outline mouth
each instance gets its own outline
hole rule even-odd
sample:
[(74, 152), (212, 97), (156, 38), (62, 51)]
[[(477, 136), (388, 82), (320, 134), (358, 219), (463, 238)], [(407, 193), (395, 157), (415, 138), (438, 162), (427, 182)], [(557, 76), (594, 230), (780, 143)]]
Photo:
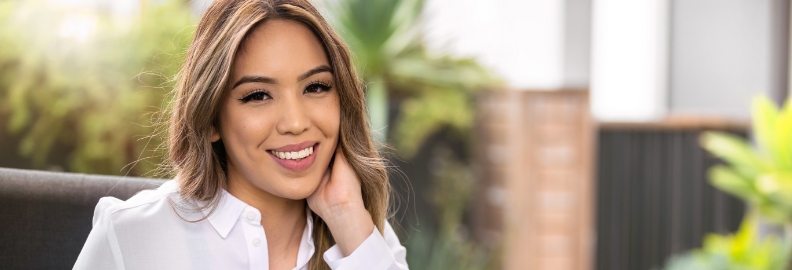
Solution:
[(298, 161), (312, 155), (314, 150), (314, 144), (308, 147), (298, 151), (282, 151), (268, 150), (271, 154), (280, 159), (287, 160), (294, 160)]
[(315, 159), (315, 152), (320, 144), (311, 142), (306, 142), (295, 145), (292, 145), (276, 149), (268, 150), (269, 155), (280, 165), (286, 169), (295, 172), (303, 171), (309, 168), (313, 163)]

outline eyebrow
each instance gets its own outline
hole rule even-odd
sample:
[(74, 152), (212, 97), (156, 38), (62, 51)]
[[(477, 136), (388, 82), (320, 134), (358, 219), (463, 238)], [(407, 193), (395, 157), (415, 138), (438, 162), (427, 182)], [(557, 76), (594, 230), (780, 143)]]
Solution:
[[(260, 76), (244, 76), (237, 81), (233, 86), (232, 89), (242, 84), (247, 83), (261, 83), (276, 84), (277, 80), (268, 77)], [(328, 72), (332, 73), (332, 69), (326, 65), (321, 65), (314, 68), (298, 76), (297, 80), (301, 81), (307, 78), (316, 74), (324, 72)]]

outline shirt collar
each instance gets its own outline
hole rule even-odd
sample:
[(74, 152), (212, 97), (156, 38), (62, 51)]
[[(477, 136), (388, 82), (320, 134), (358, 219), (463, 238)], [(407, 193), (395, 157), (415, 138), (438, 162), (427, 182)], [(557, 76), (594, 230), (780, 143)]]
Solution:
[(243, 211), (248, 205), (230, 194), (226, 190), (222, 190), (222, 192), (219, 203), (212, 213), (210, 209), (202, 209), (203, 213), (208, 216), (207, 220), (221, 237), (225, 239), (233, 227)]
[[(220, 201), (213, 213), (210, 209), (202, 209), (204, 215), (208, 215), (207, 219), (216, 232), (225, 239), (241, 216), (245, 208), (250, 206), (232, 195), (225, 190), (222, 190)], [(312, 236), (313, 230), (313, 221), (312, 212), (306, 203), (306, 225), (303, 232), (297, 259), (297, 265), (296, 269), (300, 269), (308, 263), (315, 252), (315, 244)]]

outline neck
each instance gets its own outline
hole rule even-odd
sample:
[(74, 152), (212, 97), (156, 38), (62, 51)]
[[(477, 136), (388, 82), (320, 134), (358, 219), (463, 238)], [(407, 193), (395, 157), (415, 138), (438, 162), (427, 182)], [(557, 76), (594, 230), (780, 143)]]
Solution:
[[(269, 250), (287, 251), (294, 250), (296, 252), (299, 248), (300, 241), (306, 224), (306, 202), (304, 199), (298, 200), (294, 200), (277, 196), (270, 193), (252, 184), (249, 180), (245, 179), (240, 175), (235, 173), (229, 163), (228, 178), (228, 192), (235, 197), (258, 210), (261, 214), (261, 223), (265, 232)], [(283, 251), (281, 255), (287, 255)]]

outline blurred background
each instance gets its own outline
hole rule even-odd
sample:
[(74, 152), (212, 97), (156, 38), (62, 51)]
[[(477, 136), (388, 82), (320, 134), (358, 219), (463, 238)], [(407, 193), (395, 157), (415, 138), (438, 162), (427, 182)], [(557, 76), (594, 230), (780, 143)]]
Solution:
[[(392, 222), (407, 248), (410, 269), (784, 269), (789, 265), (792, 225), (792, 106), (781, 107), (790, 94), (790, 0), (313, 0), (352, 49), (360, 75), (367, 83), (367, 103), (376, 139), (392, 147), (383, 150), (395, 167), (390, 177), (396, 192)], [(157, 167), (163, 158), (162, 135), (156, 127), (171, 97), (170, 92), (199, 18), (212, 0), (0, 0), (0, 167), (158, 178)]]

